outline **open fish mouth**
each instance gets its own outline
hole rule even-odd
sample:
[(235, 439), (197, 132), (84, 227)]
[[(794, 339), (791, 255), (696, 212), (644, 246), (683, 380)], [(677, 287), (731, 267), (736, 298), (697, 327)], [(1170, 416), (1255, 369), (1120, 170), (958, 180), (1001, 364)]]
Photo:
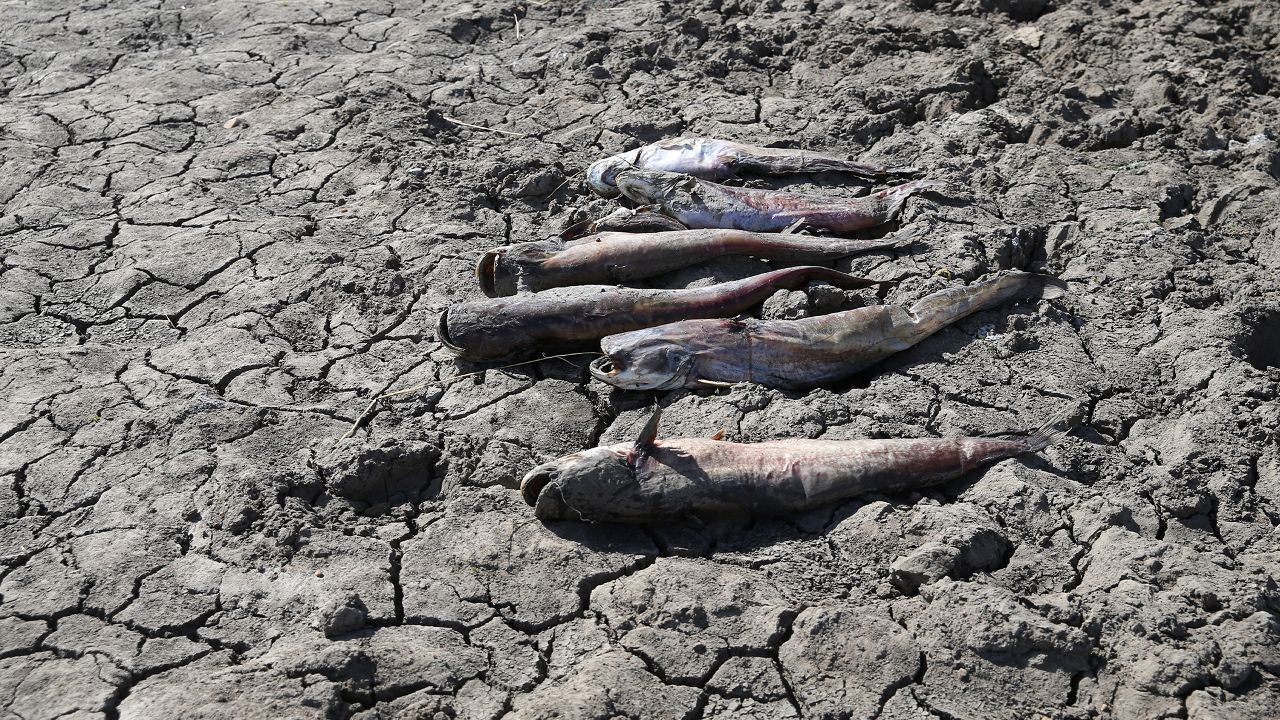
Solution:
[(437, 339), (447, 348), (457, 353), (462, 354), (466, 350), (452, 343), (448, 327), (448, 309), (441, 312), (437, 321), (436, 332)]
[(522, 478), (520, 485), (521, 496), (528, 505), (532, 507), (536, 506), (539, 495), (547, 485), (558, 478), (559, 474), (555, 468), (547, 465), (543, 465), (533, 469)]
[(652, 184), (645, 179), (638, 177), (636, 171), (627, 171), (618, 175), (615, 181), (616, 186), (621, 193), (635, 202), (648, 203), (655, 202), (659, 196), (657, 191)]
[(612, 358), (606, 355), (592, 361), (589, 365), (589, 371), (593, 377), (603, 382), (609, 383), (622, 369), (621, 364), (617, 362)]
[(478, 283), (483, 293), (488, 297), (497, 297), (496, 280), (497, 259), (501, 251), (494, 249), (484, 253), (477, 262), (476, 275)]
[(617, 157), (597, 161), (590, 166), (587, 173), (587, 181), (591, 188), (600, 196), (608, 198), (616, 197), (621, 194), (615, 183), (616, 175), (630, 164)]

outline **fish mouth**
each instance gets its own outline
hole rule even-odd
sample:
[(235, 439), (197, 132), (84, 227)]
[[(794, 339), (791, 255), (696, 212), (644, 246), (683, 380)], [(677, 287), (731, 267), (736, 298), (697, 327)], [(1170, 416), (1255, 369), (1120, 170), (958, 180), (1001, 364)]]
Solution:
[(599, 380), (608, 384), (614, 384), (610, 381), (621, 371), (621, 365), (606, 355), (592, 361), (589, 365), (588, 369), (592, 376)]
[(483, 293), (488, 297), (497, 297), (496, 282), (497, 260), (502, 251), (494, 249), (484, 253), (477, 262), (476, 275), (478, 283)]
[(587, 169), (587, 183), (597, 195), (606, 198), (616, 197), (621, 193), (614, 183), (620, 166), (624, 164), (619, 162), (617, 158), (607, 158), (594, 163)]
[(588, 367), (590, 374), (596, 379), (604, 383), (623, 390), (656, 391), (674, 389), (682, 386), (687, 378), (686, 367), (692, 362), (692, 358), (681, 365), (681, 370), (661, 380), (653, 381), (653, 375), (634, 375), (630, 378), (620, 378), (619, 375), (626, 369), (621, 361), (607, 355), (592, 361)]
[(536, 467), (523, 477), (520, 486), (521, 496), (528, 505), (534, 508), (534, 516), (543, 521), (564, 519), (571, 516), (558, 484), (559, 470), (550, 464)]
[(441, 312), (437, 321), (436, 332), (437, 339), (448, 349), (458, 354), (463, 354), (465, 350), (451, 342), (447, 321), (448, 311), (447, 309)]
[(559, 472), (555, 467), (548, 465), (543, 465), (534, 468), (522, 478), (520, 485), (520, 493), (525, 502), (532, 507), (536, 507), (540, 495), (547, 485), (559, 478)]
[(619, 191), (628, 198), (636, 202), (645, 203), (652, 203), (656, 197), (652, 183), (641, 177), (637, 177), (636, 171), (624, 171), (615, 178), (615, 182)]

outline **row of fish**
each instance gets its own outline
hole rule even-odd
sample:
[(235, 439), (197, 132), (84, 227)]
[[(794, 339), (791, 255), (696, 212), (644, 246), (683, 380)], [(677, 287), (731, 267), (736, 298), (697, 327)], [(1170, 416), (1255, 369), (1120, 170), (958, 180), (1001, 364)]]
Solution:
[[(466, 360), (492, 362), (596, 346), (604, 353), (589, 365), (592, 377), (616, 387), (635, 390), (717, 387), (745, 381), (794, 390), (830, 383), (860, 371), (971, 314), (1012, 300), (1059, 297), (1065, 286), (1055, 279), (1024, 272), (1004, 272), (984, 281), (931, 294), (908, 307), (880, 305), (799, 320), (771, 321), (736, 318), (780, 289), (798, 289), (818, 280), (846, 290), (885, 284), (812, 264), (901, 245), (901, 239), (864, 240), (795, 234), (800, 226), (842, 235), (892, 220), (910, 195), (932, 185), (918, 179), (860, 198), (837, 200), (780, 191), (729, 187), (712, 182), (746, 171), (769, 175), (837, 171), (874, 179), (918, 175), (916, 168), (875, 166), (810, 152), (762, 148), (711, 139), (684, 138), (655, 144), (596, 162), (588, 169), (588, 185), (602, 197), (624, 196), (642, 206), (573, 228), (556, 239), (499, 247), (484, 253), (476, 267), (478, 283), (488, 299), (454, 304), (438, 317), (437, 338)], [(1025, 436), (841, 442), (792, 440), (753, 444), (694, 439), (657, 441), (657, 412), (637, 442), (579, 452), (535, 468), (522, 480), (521, 491), (539, 518), (643, 521), (694, 511), (790, 512), (866, 492), (887, 492), (945, 481), (985, 463), (1046, 447), (1058, 434), (1048, 426)], [(803, 264), (701, 289), (644, 289), (618, 286), (729, 254)]]

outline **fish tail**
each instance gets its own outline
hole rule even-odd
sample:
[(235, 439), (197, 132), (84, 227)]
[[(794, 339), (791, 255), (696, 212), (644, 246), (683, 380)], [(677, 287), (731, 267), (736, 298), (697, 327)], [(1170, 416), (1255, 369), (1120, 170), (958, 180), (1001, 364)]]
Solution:
[(911, 306), (909, 312), (916, 320), (918, 331), (927, 335), (974, 313), (1017, 299), (1051, 299), (1060, 297), (1066, 293), (1066, 283), (1054, 277), (1018, 271), (1012, 271), (971, 285), (943, 290), (924, 297)]
[(1012, 433), (1001, 433), (992, 437), (1019, 442), (1023, 445), (1023, 452), (1038, 452), (1056, 443), (1066, 437), (1078, 427), (1083, 404), (1077, 401), (1071, 403), (1053, 416), (1038, 428), (1030, 432)]
[(886, 204), (885, 218), (891, 219), (898, 214), (908, 198), (915, 193), (938, 186), (935, 181), (921, 179), (908, 182), (883, 190), (877, 193)]
[(741, 281), (747, 292), (757, 293), (764, 292), (770, 294), (779, 289), (796, 290), (811, 282), (820, 281), (848, 290), (857, 289), (893, 283), (893, 280), (878, 280), (850, 275), (830, 268), (819, 266), (797, 266), (773, 271)]
[(884, 166), (834, 158), (820, 157), (822, 158), (805, 159), (804, 169), (808, 171), (831, 171), (844, 172), (873, 180), (879, 180), (891, 177), (918, 177), (923, 174), (923, 170), (915, 166)]
[(1078, 404), (1073, 404), (1068, 408), (1064, 409), (1038, 428), (1028, 436), (1027, 441), (1030, 452), (1035, 452), (1043, 449), (1061, 440), (1074, 431), (1078, 424), (1075, 419), (1080, 408)]

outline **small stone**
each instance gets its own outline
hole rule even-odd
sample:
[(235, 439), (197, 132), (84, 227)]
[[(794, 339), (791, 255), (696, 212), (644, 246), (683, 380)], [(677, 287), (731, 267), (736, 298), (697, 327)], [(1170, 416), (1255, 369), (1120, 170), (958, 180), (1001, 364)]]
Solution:
[(1033, 26), (1026, 26), (1016, 30), (1005, 38), (1006, 44), (1020, 44), (1033, 49), (1038, 49), (1041, 45), (1044, 36), (1044, 32), (1038, 28)]
[(228, 129), (245, 128), (249, 127), (249, 122), (239, 116), (234, 116), (226, 121), (224, 124), (224, 128)]
[(1101, 102), (1106, 100), (1110, 97), (1108, 91), (1100, 84), (1091, 82), (1083, 85), (1080, 89), (1084, 97), (1094, 102)]

